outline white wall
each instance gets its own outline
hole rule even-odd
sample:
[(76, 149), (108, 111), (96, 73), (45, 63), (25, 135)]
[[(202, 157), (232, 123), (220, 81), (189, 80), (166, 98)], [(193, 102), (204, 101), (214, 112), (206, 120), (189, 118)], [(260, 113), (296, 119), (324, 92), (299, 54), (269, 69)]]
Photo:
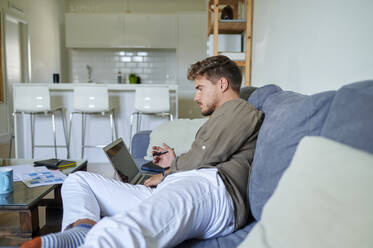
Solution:
[[(52, 82), (52, 74), (57, 73), (66, 72), (64, 67), (61, 62), (61, 57), (64, 56), (64, 49), (60, 49), (64, 46), (64, 37), (60, 30), (65, 30), (60, 27), (64, 22), (64, 12), (63, 1), (57, 0), (34, 0), (32, 1), (26, 1), (28, 6), (27, 6), (29, 25), (29, 30), (31, 45), (31, 82)], [(61, 81), (64, 81), (65, 75), (61, 75)]]
[(342, 85), (361, 80), (373, 78), (373, 17), (372, 13), (373, 7), (373, 0), (356, 0), (352, 1), (342, 0), (285, 0), (281, 1), (273, 0), (256, 0), (254, 6), (252, 83), (255, 87), (270, 83), (275, 83), (287, 90), (293, 90), (308, 94), (331, 89), (337, 89)]
[[(52, 73), (61, 73), (62, 80), (67, 77), (66, 50), (64, 47), (64, 13), (65, 11), (64, 0), (0, 0), (0, 6), (3, 10), (3, 15), (7, 14), (23, 20), (27, 22), (30, 39), (31, 67), (31, 82), (52, 82)], [(9, 129), (7, 109), (8, 107), (8, 100), (6, 95), (6, 101), (0, 104), (0, 143), (5, 141), (1, 137), (8, 135), (10, 131)], [(4, 83), (5, 93), (8, 86), (6, 77)], [(9, 3), (16, 8), (9, 8)], [(4, 29), (4, 23), (1, 28)], [(3, 70), (5, 72), (5, 63)]]
[(178, 22), (178, 49), (177, 53), (178, 67), (179, 100), (179, 118), (200, 118), (202, 117), (200, 109), (194, 101), (194, 83), (187, 79), (187, 73), (189, 66), (197, 61), (205, 58), (207, 49), (207, 12), (178, 12), (179, 19)]

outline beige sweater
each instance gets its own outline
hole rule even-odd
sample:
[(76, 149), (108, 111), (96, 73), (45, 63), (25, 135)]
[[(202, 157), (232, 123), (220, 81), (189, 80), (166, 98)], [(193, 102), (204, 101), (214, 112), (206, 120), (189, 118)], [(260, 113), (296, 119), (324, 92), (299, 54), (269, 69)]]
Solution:
[(171, 166), (170, 174), (183, 171), (202, 168), (217, 167), (218, 172), (224, 183), (233, 201), (235, 209), (235, 230), (239, 229), (246, 225), (251, 215), (248, 204), (247, 193), (248, 180), (255, 149), (256, 142), (259, 130), (264, 117), (263, 113), (259, 111), (253, 106), (246, 101), (241, 99), (235, 99), (227, 102), (215, 110), (209, 119), (198, 131), (191, 148), (188, 152), (181, 155), (174, 160)]

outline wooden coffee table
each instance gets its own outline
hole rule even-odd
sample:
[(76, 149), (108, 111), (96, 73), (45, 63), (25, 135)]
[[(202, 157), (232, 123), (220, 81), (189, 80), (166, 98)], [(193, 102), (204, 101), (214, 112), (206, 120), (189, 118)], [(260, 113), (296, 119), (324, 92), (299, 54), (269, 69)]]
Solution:
[[(17, 218), (11, 221), (4, 217), (0, 217), (0, 246), (5, 245), (18, 245), (27, 240), (39, 235), (57, 231), (60, 227), (61, 221), (62, 208), (61, 193), (60, 195), (61, 184), (42, 186), (32, 188), (28, 188), (23, 182), (14, 182), (14, 192), (8, 195), (0, 195), (0, 215), (9, 215), (11, 214)], [(0, 159), (0, 166), (5, 166), (25, 164), (33, 164), (33, 160), (15, 159)], [(87, 161), (77, 161), (77, 166), (63, 170), (62, 172), (67, 175), (76, 171), (87, 171)], [(46, 207), (46, 225), (41, 228), (39, 225), (39, 218), (38, 209), (41, 205)], [(54, 198), (50, 199), (45, 199), (45, 196), (54, 190)]]

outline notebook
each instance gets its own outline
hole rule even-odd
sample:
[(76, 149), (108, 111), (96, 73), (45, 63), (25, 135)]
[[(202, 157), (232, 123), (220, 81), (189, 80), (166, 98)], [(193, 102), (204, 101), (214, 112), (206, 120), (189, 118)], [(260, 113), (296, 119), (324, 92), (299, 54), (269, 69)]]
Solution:
[(44, 160), (34, 161), (34, 165), (37, 166), (45, 166), (50, 169), (64, 169), (76, 166), (76, 161), (65, 160), (53, 158), (54, 159), (50, 159)]
[(142, 174), (136, 165), (132, 157), (121, 137), (110, 144), (104, 147), (103, 149), (111, 164), (124, 183), (125, 182), (132, 184), (143, 184), (145, 180), (152, 176), (148, 174)]

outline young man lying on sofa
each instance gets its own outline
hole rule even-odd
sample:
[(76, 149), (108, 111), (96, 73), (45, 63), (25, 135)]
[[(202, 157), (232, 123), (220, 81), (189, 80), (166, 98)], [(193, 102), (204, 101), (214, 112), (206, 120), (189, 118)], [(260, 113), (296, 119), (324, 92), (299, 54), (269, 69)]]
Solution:
[[(162, 147), (153, 147), (155, 153), (168, 151), (161, 155), (154, 155), (153, 162), (166, 169), (165, 175), (156, 175), (147, 180), (144, 185), (133, 185), (86, 172), (76, 172), (67, 177), (62, 187), (62, 195), (64, 211), (63, 215), (62, 232), (36, 238), (24, 244), (24, 247), (173, 247), (187, 239), (194, 238), (206, 239), (226, 235), (244, 226), (251, 215), (248, 211), (247, 200), (247, 188), (250, 169), (254, 154), (257, 137), (264, 115), (245, 100), (240, 99), (239, 95), (242, 78), (240, 70), (235, 63), (225, 56), (214, 56), (193, 64), (188, 71), (188, 79), (194, 80), (196, 92), (194, 99), (201, 109), (202, 114), (210, 117), (197, 133), (191, 148), (188, 152), (177, 157), (172, 149), (164, 143)], [(101, 220), (99, 216), (107, 216)]]

